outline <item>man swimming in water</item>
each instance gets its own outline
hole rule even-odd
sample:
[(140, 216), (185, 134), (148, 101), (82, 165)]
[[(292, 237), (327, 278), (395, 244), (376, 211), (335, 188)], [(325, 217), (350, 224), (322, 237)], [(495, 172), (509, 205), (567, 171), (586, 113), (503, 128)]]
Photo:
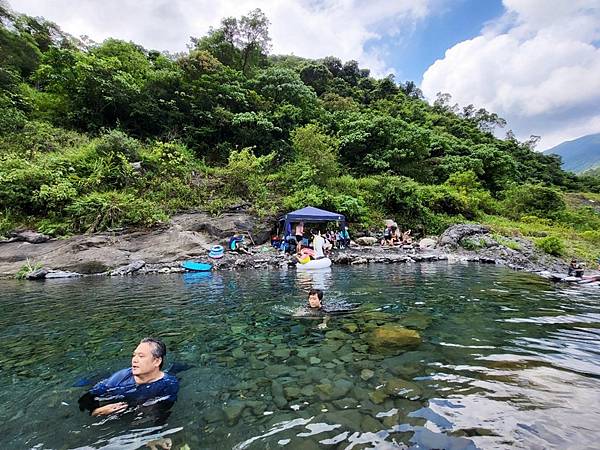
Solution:
[(166, 346), (162, 341), (152, 338), (143, 338), (134, 351), (131, 360), (131, 367), (123, 369), (113, 374), (109, 378), (98, 383), (79, 399), (80, 410), (89, 410), (92, 416), (104, 416), (122, 412), (130, 408), (141, 406), (157, 406), (164, 410), (168, 410), (176, 401), (179, 387), (177, 378), (161, 370), (163, 366), (166, 354)]
[(331, 314), (341, 314), (350, 312), (358, 306), (344, 301), (337, 301), (334, 303), (329, 303), (325, 304), (323, 300), (324, 294), (321, 289), (310, 289), (308, 296), (308, 304), (297, 310), (294, 316), (297, 317), (323, 317), (323, 322), (318, 325), (318, 329), (326, 329)]

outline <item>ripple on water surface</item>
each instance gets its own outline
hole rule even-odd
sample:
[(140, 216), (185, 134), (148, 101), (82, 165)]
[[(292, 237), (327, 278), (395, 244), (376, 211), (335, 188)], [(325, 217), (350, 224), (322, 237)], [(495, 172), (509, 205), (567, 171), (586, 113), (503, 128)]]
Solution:
[[(600, 438), (599, 350), (600, 318), (597, 286), (578, 289), (555, 286), (532, 275), (486, 266), (438, 263), (395, 266), (337, 267), (323, 272), (263, 271), (49, 281), (41, 283), (1, 281), (0, 352), (0, 428), (5, 448), (72, 448), (137, 449), (155, 439), (172, 438), (173, 447), (254, 449), (275, 448), (595, 448)], [(77, 410), (77, 398), (89, 384), (129, 364), (129, 354), (141, 336), (162, 336), (169, 348), (168, 362), (176, 362), (181, 387), (179, 399), (164, 425), (130, 413), (118, 419), (97, 420)], [(325, 330), (318, 328), (322, 320), (292, 318), (291, 312), (302, 305), (311, 286), (326, 290), (326, 300), (361, 304), (352, 314), (332, 317)]]

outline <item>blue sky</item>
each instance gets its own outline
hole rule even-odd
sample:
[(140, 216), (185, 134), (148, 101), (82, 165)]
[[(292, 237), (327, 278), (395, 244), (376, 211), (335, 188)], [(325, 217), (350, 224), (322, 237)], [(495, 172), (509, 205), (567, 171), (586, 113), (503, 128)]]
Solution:
[(393, 72), (398, 82), (410, 80), (418, 84), (430, 102), (438, 92), (450, 93), (454, 104), (483, 107), (504, 117), (519, 139), (526, 139), (533, 134), (543, 136), (539, 146), (541, 150), (584, 135), (600, 132), (600, 0), (218, 0), (78, 0), (7, 0), (20, 12), (49, 19), (74, 36), (86, 35), (98, 42), (110, 37), (133, 41), (147, 48), (175, 52), (186, 51), (190, 36), (202, 36), (225, 17), (239, 17), (256, 8), (261, 8), (271, 21), (270, 32), (274, 54), (289, 54), (316, 59), (332, 55), (344, 61), (357, 60), (362, 68), (370, 68), (372, 76), (381, 77)]
[(383, 45), (389, 48), (388, 64), (395, 69), (397, 81), (410, 80), (420, 84), (423, 73), (438, 59), (443, 58), (447, 49), (462, 41), (472, 38), (478, 35), (486, 23), (501, 16), (504, 11), (501, 0), (455, 0), (439, 6), (439, 10), (424, 20), (418, 22), (414, 25), (413, 30), (399, 40), (389, 36), (381, 42), (368, 42), (367, 47), (374, 45)]

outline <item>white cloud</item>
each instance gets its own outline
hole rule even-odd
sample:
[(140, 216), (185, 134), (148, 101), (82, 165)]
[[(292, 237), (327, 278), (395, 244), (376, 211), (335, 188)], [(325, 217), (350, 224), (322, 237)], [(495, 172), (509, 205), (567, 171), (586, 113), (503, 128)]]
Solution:
[(496, 112), (508, 120), (508, 124), (521, 139), (533, 134), (541, 135), (540, 149), (548, 148), (565, 140), (600, 131), (600, 50), (597, 45), (600, 38), (600, 3), (596, 0), (503, 0), (506, 11), (503, 17), (487, 26), (478, 37), (460, 43), (447, 50), (443, 59), (437, 61), (425, 72), (421, 86), (426, 96), (432, 100), (438, 91), (450, 93), (455, 101), (462, 105), (472, 104)]
[(426, 17), (430, 10), (429, 5), (433, 0), (372, 0), (367, 4), (359, 0), (225, 0), (219, 1), (207, 0), (105, 0), (101, 2), (97, 0), (12, 0), (12, 5), (18, 12), (44, 17), (57, 23), (62, 29), (76, 36), (85, 35), (99, 42), (109, 37), (131, 40), (148, 48), (173, 51), (184, 51), (191, 35), (198, 37), (205, 35), (210, 26), (218, 26), (222, 18), (230, 16), (238, 17), (255, 8), (261, 8), (271, 22), (270, 32), (273, 44), (273, 53), (288, 54), (311, 58), (317, 58), (332, 55), (344, 60), (357, 59), (362, 67), (369, 67), (375, 76), (383, 76), (395, 71), (384, 61), (385, 54), (376, 46), (365, 47), (367, 43), (398, 34), (397, 23), (404, 22), (411, 24)]

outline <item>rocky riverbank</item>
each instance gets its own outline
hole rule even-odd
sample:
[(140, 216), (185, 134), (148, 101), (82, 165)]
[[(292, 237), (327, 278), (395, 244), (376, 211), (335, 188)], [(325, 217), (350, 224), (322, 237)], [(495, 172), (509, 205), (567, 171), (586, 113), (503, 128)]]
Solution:
[[(214, 219), (203, 212), (176, 215), (164, 228), (148, 231), (118, 232), (76, 236), (66, 239), (51, 239), (32, 232), (17, 233), (11, 240), (0, 242), (0, 276), (12, 277), (25, 266), (31, 269), (28, 279), (55, 278), (100, 275), (117, 276), (139, 274), (183, 272), (180, 262), (191, 259), (213, 263), (214, 270), (260, 269), (288, 267), (294, 265), (294, 259), (268, 246), (269, 231), (254, 218), (242, 212), (231, 212)], [(505, 237), (493, 235), (487, 227), (475, 223), (451, 226), (439, 237), (423, 239), (410, 246), (382, 247), (376, 238), (367, 236), (358, 238), (348, 249), (335, 250), (330, 256), (334, 264), (388, 264), (426, 262), (443, 260), (476, 262), (506, 266), (513, 269), (539, 273), (548, 277), (552, 274), (566, 274), (568, 265), (564, 260), (546, 254), (537, 249), (530, 240), (520, 237)], [(251, 237), (255, 245), (249, 247), (248, 253), (226, 252), (223, 258), (212, 261), (207, 255), (211, 245), (221, 243), (234, 233), (244, 233)]]

